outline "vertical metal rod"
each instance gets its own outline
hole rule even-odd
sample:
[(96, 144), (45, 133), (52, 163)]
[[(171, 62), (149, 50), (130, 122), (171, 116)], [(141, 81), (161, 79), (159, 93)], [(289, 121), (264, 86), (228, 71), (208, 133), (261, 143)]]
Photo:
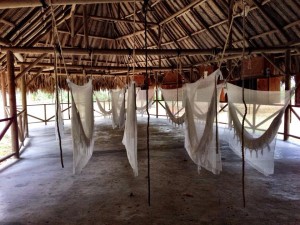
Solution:
[(149, 0), (144, 0), (144, 3), (143, 8), (144, 6), (145, 22), (144, 24), (145, 28), (145, 39), (144, 37), (145, 44), (145, 49), (146, 73), (145, 81), (146, 85), (146, 103), (147, 121), (147, 149), (148, 167), (148, 204), (150, 207), (151, 203), (151, 189), (150, 170), (150, 155), (149, 136), (149, 127), (150, 123), (149, 104), (148, 98), (149, 96), (149, 83), (148, 64), (148, 58), (147, 33), (147, 14), (148, 8), (147, 10)]
[[(22, 107), (24, 111), (24, 117), (23, 115), (24, 120), (25, 130), (26, 136), (24, 138), (29, 136), (28, 127), (28, 122), (27, 107), (27, 103), (26, 86), (26, 75), (24, 75), (23, 77), (22, 75), (21, 82), (22, 99)], [(21, 71), (25, 70), (24, 69), (24, 67), (22, 64), (21, 66)]]
[(15, 158), (19, 158), (19, 152), (18, 131), (17, 115), (16, 100), (15, 83), (14, 62), (14, 56), (12, 51), (7, 51), (7, 72), (8, 90), (9, 96), (10, 116), (12, 117), (11, 132), (12, 149), (15, 154)]
[[(285, 80), (285, 90), (290, 90), (291, 86), (291, 77), (290, 73), (291, 63), (291, 55), (290, 50), (288, 50), (286, 51), (285, 60), (285, 73), (286, 71)], [(290, 125), (290, 109), (289, 104), (285, 111), (284, 118), (284, 141), (287, 141), (289, 137)]]
[(156, 87), (155, 96), (156, 110), (156, 118), (158, 118), (158, 74), (159, 72), (154, 73), (156, 74), (155, 83), (155, 89)]
[[(244, 71), (244, 64), (242, 63), (241, 73), (242, 75), (242, 96), (243, 104), (245, 109), (244, 114), (242, 120), (242, 133), (241, 131), (242, 139), (241, 147), (242, 155), (242, 186), (243, 204), (244, 209), (246, 206), (245, 184), (245, 141), (244, 137), (245, 129), (245, 122), (247, 114), (247, 105), (245, 101), (245, 88), (244, 75), (245, 75), (243, 71)], [(245, 2), (243, 2), (243, 49), (242, 60), (244, 60), (245, 52), (245, 40), (246, 42), (245, 35), (245, 26), (246, 22), (245, 7)]]
[(46, 108), (46, 104), (44, 104), (44, 120), (46, 126), (47, 124), (47, 117)]

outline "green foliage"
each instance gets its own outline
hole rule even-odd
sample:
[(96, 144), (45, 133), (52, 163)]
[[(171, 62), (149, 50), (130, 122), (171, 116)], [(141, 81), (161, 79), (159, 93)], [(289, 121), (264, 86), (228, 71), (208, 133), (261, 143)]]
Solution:
[[(110, 99), (110, 95), (109, 91), (99, 91), (94, 93), (100, 101), (108, 101)], [(94, 102), (96, 100), (94, 95), (93, 98)]]
[(27, 101), (33, 103), (53, 103), (55, 99), (54, 100), (54, 95), (50, 93), (48, 93), (38, 90), (37, 92), (31, 93), (27, 95)]
[(4, 157), (11, 153), (12, 151), (11, 140), (9, 136), (7, 135), (6, 135), (1, 139), (0, 144), (0, 158)]

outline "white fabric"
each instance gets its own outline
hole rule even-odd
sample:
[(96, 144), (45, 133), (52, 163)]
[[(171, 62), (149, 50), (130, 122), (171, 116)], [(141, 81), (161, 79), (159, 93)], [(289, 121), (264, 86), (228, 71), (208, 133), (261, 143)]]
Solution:
[[(265, 175), (269, 175), (274, 173), (274, 152), (276, 144), (275, 138), (281, 123), (281, 120), (287, 105), (290, 99), (291, 93), (290, 91), (283, 92), (265, 91), (260, 91), (244, 89), (244, 98), (247, 105), (247, 114), (245, 122), (244, 139), (244, 144), (245, 160), (257, 170)], [(242, 155), (241, 145), (242, 135), (242, 120), (244, 113), (244, 107), (242, 99), (243, 88), (231, 84), (227, 84), (227, 90), (230, 121), (232, 121), (234, 132), (231, 130), (228, 131), (228, 141), (231, 148), (234, 152), (240, 156)]]
[(63, 138), (64, 136), (64, 127), (63, 118), (63, 114), (61, 110), (61, 106), (60, 102), (59, 97), (54, 98), (56, 99), (55, 104), (55, 130), (56, 140), (58, 140), (59, 139), (58, 134), (58, 130), (59, 128), (60, 137)]
[(160, 89), (164, 98), (164, 101), (182, 101), (184, 100), (185, 92), (185, 88), (183, 87), (176, 89), (162, 89), (162, 88)]
[(136, 84), (132, 83), (129, 85), (128, 92), (127, 106), (126, 115), (126, 120), (125, 125), (124, 134), (122, 142), (125, 146), (129, 162), (133, 170), (135, 176), (138, 176), (138, 172), (137, 151), (137, 127), (136, 106), (136, 98), (135, 85)]
[(103, 106), (102, 106), (100, 101), (97, 96), (95, 96), (97, 104), (98, 107), (100, 111), (103, 115), (103, 116), (107, 116), (112, 114), (112, 109), (111, 109), (107, 111), (105, 110)]
[(167, 102), (165, 102), (165, 108), (167, 116), (172, 122), (176, 124), (181, 125), (184, 123), (185, 119), (185, 113), (184, 113), (180, 116), (178, 116), (174, 115), (169, 107), (169, 106)]
[(198, 170), (202, 167), (215, 174), (219, 174), (222, 169), (221, 160), (221, 153), (218, 144), (218, 139), (214, 122), (217, 108), (217, 103), (219, 100), (219, 88), (216, 88), (215, 80), (222, 74), (219, 69), (206, 78), (190, 84), (186, 84), (185, 118), (185, 147), (189, 155), (194, 162), (194, 163), (198, 165)]
[[(165, 108), (167, 117), (174, 123), (180, 125), (184, 123), (185, 117), (184, 109), (185, 99), (185, 85), (184, 87), (176, 89), (160, 89), (162, 94), (163, 99), (165, 103)], [(175, 107), (171, 107), (174, 109), (174, 113), (170, 108), (170, 104), (171, 104)]]
[(119, 90), (113, 90), (111, 91), (112, 103), (112, 126), (114, 130), (117, 127), (121, 128), (124, 127), (125, 117), (125, 90), (123, 89)]
[(73, 149), (73, 174), (79, 174), (86, 165), (91, 157), (93, 152), (94, 142), (93, 134), (94, 128), (93, 100), (92, 95), (92, 79), (86, 85), (80, 86), (74, 84), (68, 80), (68, 84), (71, 91), (72, 101), (72, 116), (71, 121), (72, 127)]
[[(146, 94), (146, 90), (141, 90), (141, 88), (136, 88), (136, 105), (137, 105), (136, 109), (139, 113), (143, 115), (146, 111), (147, 103)], [(148, 109), (150, 109), (152, 105), (153, 101), (154, 93), (154, 89), (148, 89)]]

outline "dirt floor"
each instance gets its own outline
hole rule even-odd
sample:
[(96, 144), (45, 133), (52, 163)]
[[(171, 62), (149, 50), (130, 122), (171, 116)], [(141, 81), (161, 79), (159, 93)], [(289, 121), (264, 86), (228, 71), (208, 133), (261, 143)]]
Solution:
[(30, 127), (30, 137), (28, 141), (28, 145), (18, 161), (10, 165), (1, 165), (0, 172), (0, 225), (43, 224), (92, 224), (115, 225), (123, 224), (144, 225), (225, 224), (281, 224), (293, 225), (300, 224), (300, 146), (292, 143), (277, 142), (275, 166), (275, 174), (270, 176), (264, 176), (247, 165), (246, 170), (246, 208), (243, 208), (241, 159), (231, 151), (226, 143), (222, 141), (222, 156), (223, 170), (220, 175), (214, 175), (204, 170), (198, 175), (197, 168), (189, 158), (184, 148), (184, 139), (182, 127), (174, 127), (167, 120), (151, 118), (150, 135), (151, 167), (151, 206), (148, 205), (146, 133), (146, 118), (139, 118), (138, 133), (139, 138), (138, 147), (139, 177), (134, 177), (128, 162), (124, 146), (121, 143), (123, 132), (119, 130), (112, 130), (110, 119), (96, 119), (96, 138), (94, 154), (87, 166), (80, 175), (72, 175), (72, 147), (69, 121), (67, 122), (63, 144), (65, 169), (61, 169), (58, 144), (55, 138), (53, 124)]

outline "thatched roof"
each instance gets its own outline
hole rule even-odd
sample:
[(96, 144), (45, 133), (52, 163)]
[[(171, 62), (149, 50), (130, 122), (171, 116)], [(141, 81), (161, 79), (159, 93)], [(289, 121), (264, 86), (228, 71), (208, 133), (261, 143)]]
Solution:
[[(134, 65), (138, 73), (145, 73), (146, 64), (144, 51), (145, 47), (145, 2), (148, 2), (147, 8), (147, 48), (151, 51), (148, 57), (149, 71), (152, 75), (155, 71), (177, 69), (179, 64), (184, 74), (197, 73), (200, 65), (205, 64), (216, 63), (220, 60), (222, 49), (227, 41), (230, 50), (225, 52), (224, 59), (232, 59), (234, 63), (241, 59), (241, 48), (246, 47), (246, 55), (251, 52), (268, 56), (275, 64), (283, 58), (285, 49), (290, 49), (293, 55), (299, 55), (300, 39), (300, 0), (247, 0), (245, 6), (242, 0), (155, 0), (143, 1), (113, 0), (109, 1), (99, 0), (88, 1), (76, 0), (46, 0), (10, 1), (0, 0), (0, 43), (2, 51), (0, 61), (3, 68), (6, 64), (5, 50), (12, 49), (16, 57), (16, 75), (21, 69), (21, 65), (26, 68), (39, 57), (38, 63), (30, 70), (30, 75), (25, 75), (30, 79), (36, 73), (42, 74), (28, 87), (32, 92), (37, 88), (45, 88), (49, 86), (53, 75), (54, 57), (49, 51), (55, 46), (61, 45), (68, 74), (79, 75), (92, 73), (94, 77), (104, 75), (126, 75), (132, 72)], [(98, 87), (109, 88), (113, 86), (114, 77), (95, 79), (94, 83)], [(54, 36), (52, 27), (53, 23), (57, 25), (59, 41)], [(233, 16), (232, 31), (228, 36), (229, 26), (229, 20)], [(62, 61), (58, 64), (61, 68), (60, 74), (66, 74)], [(46, 56), (40, 55), (46, 47), (51, 47)], [(133, 60), (133, 48), (140, 50)], [(196, 49), (199, 53), (186, 51)], [(74, 49), (67, 54), (67, 48)], [(246, 17), (243, 22), (244, 8)], [(55, 14), (55, 23), (51, 15)], [(75, 78), (79, 81), (86, 78)], [(97, 4), (82, 4), (93, 2)], [(26, 51), (20, 48), (26, 46)], [(43, 8), (41, 2), (45, 3)], [(243, 29), (245, 37), (243, 40)]]

